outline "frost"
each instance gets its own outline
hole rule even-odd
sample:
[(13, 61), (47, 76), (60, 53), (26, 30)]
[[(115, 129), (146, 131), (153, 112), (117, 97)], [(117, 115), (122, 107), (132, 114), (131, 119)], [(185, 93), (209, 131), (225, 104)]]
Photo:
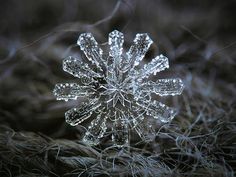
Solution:
[(142, 67), (138, 65), (144, 57), (150, 46), (153, 42), (147, 34), (137, 34), (130, 48), (127, 53), (123, 52), (124, 35), (120, 32), (116, 30), (110, 33), (108, 41), (109, 49), (109, 54), (105, 55), (94, 38), (91, 33), (85, 33), (81, 34), (77, 42), (83, 52), (89, 61), (85, 61), (81, 58), (69, 57), (63, 60), (63, 70), (80, 79), (80, 84), (74, 83), (56, 84), (53, 92), (57, 99), (66, 101), (80, 97), (84, 97), (88, 99), (81, 106), (68, 110), (65, 114), (66, 122), (73, 126), (75, 126), (86, 120), (91, 120), (83, 139), (84, 142), (93, 145), (98, 144), (101, 138), (103, 138), (107, 130), (110, 129), (112, 133), (112, 140), (114, 145), (118, 146), (122, 146), (129, 143), (129, 132), (131, 129), (136, 131), (141, 138), (145, 140), (145, 130), (151, 131), (152, 125), (143, 121), (151, 117), (165, 123), (171, 121), (176, 114), (176, 110), (165, 105), (164, 104), (152, 99), (151, 94), (156, 94), (160, 96), (179, 95), (183, 92), (184, 85), (181, 79), (177, 78), (173, 79), (159, 79), (155, 81), (149, 81), (148, 77), (169, 68), (168, 58), (162, 55), (155, 57), (150, 63), (146, 64)]

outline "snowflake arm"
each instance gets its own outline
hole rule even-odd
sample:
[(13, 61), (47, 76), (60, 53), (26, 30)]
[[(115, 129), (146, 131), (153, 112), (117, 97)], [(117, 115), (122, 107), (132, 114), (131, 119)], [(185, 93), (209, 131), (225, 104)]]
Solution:
[(115, 119), (113, 123), (112, 130), (112, 140), (114, 145), (117, 146), (123, 146), (129, 143), (128, 128), (128, 124), (127, 120), (128, 120), (126, 116), (124, 115), (119, 114), (119, 112), (116, 112)]
[(147, 115), (159, 120), (165, 123), (171, 121), (177, 113), (175, 109), (169, 107), (162, 103), (155, 100), (153, 101), (148, 101), (150, 102), (138, 100), (136, 103), (141, 108), (145, 110), (146, 114)]
[(86, 104), (84, 104), (77, 108), (73, 108), (66, 112), (65, 114), (65, 118), (66, 122), (72, 126), (75, 126), (81, 123), (87, 119), (91, 116), (93, 112), (101, 106), (101, 103), (98, 102), (93, 100), (93, 101), (90, 102)]
[[(130, 124), (130, 128), (131, 126), (133, 130), (134, 129), (142, 140), (146, 140), (147, 139), (146, 136), (147, 136), (145, 131), (142, 130), (144, 130), (143, 126), (145, 123), (143, 122), (145, 118), (144, 115), (144, 114), (133, 115), (135, 114), (131, 112), (130, 113), (130, 117), (131, 119), (129, 123)], [(138, 108), (139, 110), (141, 109), (139, 108)]]
[(59, 83), (57, 84), (56, 84), (54, 89), (53, 92), (54, 94), (57, 98), (57, 100), (63, 100), (68, 101), (70, 99), (77, 99), (77, 97), (81, 97), (90, 95), (94, 94), (94, 93), (91, 86), (81, 86), (75, 83)]
[(150, 38), (147, 33), (142, 33), (144, 34), (137, 34), (134, 40), (132, 45), (127, 53), (128, 61), (128, 62), (132, 69), (135, 65), (136, 67), (139, 63), (144, 57), (150, 46), (153, 42)]
[(181, 94), (184, 88), (184, 85), (181, 79), (177, 78), (175, 79), (158, 79), (157, 81), (153, 82), (154, 81), (149, 81), (141, 85), (140, 90), (141, 88), (142, 92), (150, 93), (154, 93), (160, 96), (164, 96), (173, 95), (171, 96), (179, 95)]
[(156, 75), (157, 72), (160, 72), (164, 70), (169, 68), (169, 65), (168, 58), (162, 55), (156, 57), (149, 63), (144, 65), (143, 69), (139, 70), (135, 70), (135, 79), (141, 80), (147, 78), (152, 74)]
[(83, 62), (80, 60), (70, 56), (70, 57), (67, 58), (63, 60), (63, 70), (68, 73), (73, 75), (74, 76), (78, 78), (83, 78), (83, 77), (91, 80), (91, 78), (98, 77), (105, 77), (100, 73), (94, 72), (89, 66), (88, 64)]
[(116, 30), (112, 31), (114, 32), (109, 33), (109, 38), (108, 42), (110, 50), (109, 52), (109, 56), (112, 57), (113, 61), (113, 63), (116, 67), (117, 66), (119, 65), (121, 61), (121, 57), (123, 50), (124, 37), (123, 33), (120, 32)]
[(88, 130), (86, 132), (84, 138), (83, 136), (83, 141), (87, 143), (88, 144), (93, 145), (97, 145), (99, 143), (99, 139), (103, 137), (103, 136), (106, 131), (107, 127), (106, 123), (108, 118), (108, 116), (104, 115), (103, 112), (101, 112), (97, 115), (96, 119), (93, 120), (88, 127)]
[(119, 71), (121, 65), (122, 59), (123, 45), (124, 41), (124, 37), (123, 33), (120, 32), (116, 30), (115, 30), (110, 33), (109, 34), (108, 44), (109, 46), (109, 61), (107, 71), (107, 77), (111, 79), (112, 80), (116, 80), (120, 79), (121, 74), (120, 69)]
[(145, 110), (141, 107), (137, 106), (134, 107), (135, 111), (133, 112), (129, 112), (131, 118), (129, 124), (130, 122), (130, 127), (132, 127), (143, 141), (152, 140), (155, 133), (153, 130), (152, 125), (149, 121), (145, 121), (146, 114)]
[(80, 35), (78, 40), (77, 43), (86, 56), (88, 60), (95, 64), (97, 68), (101, 71), (105, 70), (102, 68), (105, 67), (107, 65), (105, 60), (103, 59), (102, 54), (103, 56), (103, 51), (102, 49), (98, 47), (98, 43), (97, 42), (91, 33), (84, 33)]
[(140, 123), (134, 128), (137, 133), (141, 139), (145, 142), (150, 140), (154, 140), (153, 139), (155, 136), (155, 131), (154, 131), (151, 123), (147, 121), (146, 122), (141, 120), (140, 119)]

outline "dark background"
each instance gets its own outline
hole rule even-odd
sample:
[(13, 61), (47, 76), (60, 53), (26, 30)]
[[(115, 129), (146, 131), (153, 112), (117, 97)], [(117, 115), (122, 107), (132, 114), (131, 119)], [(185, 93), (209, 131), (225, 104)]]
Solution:
[[(79, 176), (123, 176), (233, 176), (236, 164), (236, 120), (235, 116), (236, 46), (236, 0), (230, 0), (146, 0), (98, 0), (42, 0), (38, 1), (26, 0), (1, 0), (0, 5), (0, 172), (1, 176)], [(83, 32), (92, 32), (98, 42), (106, 45), (108, 33), (115, 29), (122, 31), (125, 36), (125, 49), (128, 49), (136, 33), (147, 32), (154, 42), (144, 61), (148, 62), (153, 56), (162, 53), (168, 57), (171, 66), (169, 71), (159, 76), (181, 77), (185, 84), (185, 89), (182, 95), (166, 101), (172, 106), (179, 108), (180, 112), (171, 123), (163, 126), (158, 135), (151, 141), (141, 142), (136, 138), (132, 138), (130, 150), (110, 149), (105, 141), (101, 146), (90, 148), (79, 141), (83, 134), (83, 126), (71, 127), (64, 122), (64, 112), (74, 106), (77, 102), (67, 102), (57, 101), (52, 93), (55, 83), (75, 81), (73, 77), (62, 71), (62, 59), (70, 55), (80, 52), (76, 44), (79, 34)], [(121, 156), (115, 156), (115, 152)]]

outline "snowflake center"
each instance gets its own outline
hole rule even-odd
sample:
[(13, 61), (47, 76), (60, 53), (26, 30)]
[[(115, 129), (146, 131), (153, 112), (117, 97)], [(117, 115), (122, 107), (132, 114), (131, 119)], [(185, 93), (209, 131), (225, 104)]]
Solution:
[(130, 93), (129, 88), (129, 84), (124, 82), (122, 79), (117, 79), (118, 77), (116, 78), (108, 79), (104, 85), (103, 86), (105, 89), (103, 93), (103, 94), (106, 98), (105, 99), (106, 104), (107, 102), (108, 107), (115, 107), (119, 105), (126, 106), (127, 106), (127, 103), (130, 103), (127, 98)]

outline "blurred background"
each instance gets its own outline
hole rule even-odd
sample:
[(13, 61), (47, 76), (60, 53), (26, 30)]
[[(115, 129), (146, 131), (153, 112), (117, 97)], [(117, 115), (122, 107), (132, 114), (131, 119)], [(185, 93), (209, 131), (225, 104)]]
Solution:
[[(233, 176), (236, 164), (236, 134), (235, 101), (236, 91), (235, 87), (236, 75), (236, 25), (235, 21), (236, 13), (236, 0), (206, 0), (202, 1), (186, 0), (151, 0), (147, 1), (137, 0), (45, 0), (36, 1), (26, 0), (1, 1), (0, 8), (0, 172), (1, 176), (106, 176), (229, 176)], [(168, 105), (179, 108), (179, 113), (171, 123), (157, 127), (159, 132), (152, 141), (140, 142), (136, 138), (132, 139), (130, 150), (109, 149), (105, 142), (98, 147), (88, 147), (80, 142), (83, 132), (82, 126), (71, 127), (65, 123), (64, 112), (78, 103), (57, 101), (52, 93), (55, 84), (59, 82), (73, 82), (77, 80), (62, 70), (62, 59), (71, 55), (79, 55), (80, 50), (76, 43), (78, 36), (84, 32), (92, 32), (98, 42), (105, 45), (108, 38), (108, 33), (115, 29), (122, 31), (125, 36), (125, 49), (128, 49), (136, 33), (148, 33), (154, 42), (143, 63), (147, 63), (154, 56), (161, 53), (169, 58), (170, 69), (158, 76), (163, 77), (180, 77), (184, 82), (186, 87), (182, 95), (174, 98), (164, 100)], [(113, 152), (120, 152), (119, 159)]]

